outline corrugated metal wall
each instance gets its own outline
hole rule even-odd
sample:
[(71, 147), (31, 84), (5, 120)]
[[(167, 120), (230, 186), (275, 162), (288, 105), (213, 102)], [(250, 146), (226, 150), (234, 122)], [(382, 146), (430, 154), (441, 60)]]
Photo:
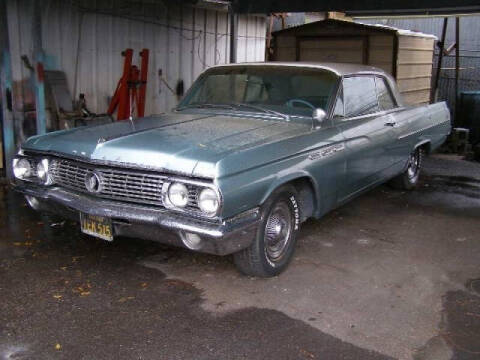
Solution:
[[(480, 16), (465, 16), (460, 18), (460, 67), (459, 92), (463, 91), (480, 90), (480, 38), (478, 35), (480, 32)], [(387, 19), (383, 18), (365, 19), (358, 19), (359, 22), (371, 24), (382, 24), (436, 35), (440, 40), (443, 23), (443, 18), (434, 17), (432, 18), (395, 18)], [(456, 101), (455, 86), (455, 51), (453, 50), (450, 55), (444, 57), (439, 82), (439, 100), (446, 100), (453, 115), (455, 114)], [(445, 48), (455, 43), (455, 17), (450, 17), (448, 24)], [(433, 74), (435, 75), (439, 49), (435, 48), (436, 52), (434, 59), (434, 69)]]
[[(140, 64), (138, 53), (142, 48), (150, 48), (150, 56), (146, 108), (146, 114), (165, 112), (177, 104), (177, 97), (169, 91), (158, 75), (160, 71), (173, 89), (179, 80), (183, 80), (187, 90), (195, 78), (206, 68), (216, 64), (227, 63), (229, 59), (229, 17), (226, 11), (189, 7), (173, 1), (120, 1), (116, 0), (78, 1), (43, 0), (42, 13), (42, 25), (43, 47), (47, 57), (46, 68), (62, 70), (66, 73), (71, 94), (86, 94), (88, 108), (97, 113), (105, 112), (122, 72), (123, 60), (121, 52), (128, 47), (135, 50), (134, 63)], [(25, 54), (32, 60), (33, 55), (32, 30), (33, 0), (7, 0), (8, 21), (12, 59), (12, 69), (17, 107), (34, 102), (28, 84), (30, 72), (22, 63), (20, 57)], [(237, 54), (238, 61), (264, 61), (266, 22), (264, 17), (241, 15), (239, 19), (239, 32)]]

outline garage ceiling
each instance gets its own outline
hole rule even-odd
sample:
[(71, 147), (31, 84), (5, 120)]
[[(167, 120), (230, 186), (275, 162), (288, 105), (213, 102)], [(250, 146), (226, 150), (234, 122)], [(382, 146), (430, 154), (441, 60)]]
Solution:
[(398, 15), (414, 15), (460, 14), (480, 12), (480, 0), (363, 0), (321, 0), (317, 1), (307, 0), (233, 0), (232, 3), (236, 12), (241, 13), (261, 13), (284, 12), (308, 12), (331, 11), (341, 11), (349, 14), (366, 15), (377, 15), (381, 14)]

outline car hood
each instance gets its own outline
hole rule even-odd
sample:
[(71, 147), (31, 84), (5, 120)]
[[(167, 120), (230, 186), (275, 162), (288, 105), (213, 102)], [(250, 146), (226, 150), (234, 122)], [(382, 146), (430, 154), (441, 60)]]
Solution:
[(219, 115), (174, 113), (126, 121), (120, 121), (110, 124), (59, 131), (30, 138), (22, 145), (23, 150), (38, 151), (80, 158), (90, 161), (112, 163), (178, 173), (190, 176), (207, 177), (211, 178), (225, 175), (229, 171), (238, 171), (250, 166), (255, 166), (254, 159), (244, 159), (235, 166), (221, 166), (221, 162), (235, 154), (237, 160), (239, 152), (301, 134), (310, 131), (310, 127), (304, 124), (290, 123), (283, 121), (266, 120), (257, 118)]

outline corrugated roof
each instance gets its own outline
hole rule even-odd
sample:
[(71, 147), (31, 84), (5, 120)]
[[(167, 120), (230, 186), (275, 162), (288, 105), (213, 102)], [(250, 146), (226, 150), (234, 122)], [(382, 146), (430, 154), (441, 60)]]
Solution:
[(399, 35), (416, 36), (425, 38), (429, 38), (437, 40), (437, 36), (436, 36), (432, 34), (428, 34), (420, 32), (410, 30), (402, 29), (391, 26), (380, 24), (373, 24), (365, 25), (367, 24), (362, 24), (370, 27), (385, 28), (393, 30), (391, 31), (396, 31)]

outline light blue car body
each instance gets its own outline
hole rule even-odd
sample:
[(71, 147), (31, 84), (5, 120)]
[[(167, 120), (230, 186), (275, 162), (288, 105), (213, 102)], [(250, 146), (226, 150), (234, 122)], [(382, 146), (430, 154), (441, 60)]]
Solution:
[(222, 222), (262, 205), (272, 192), (281, 185), (294, 181), (301, 181), (309, 185), (311, 201), (310, 216), (319, 217), (364, 191), (405, 171), (410, 153), (420, 145), (432, 152), (444, 142), (451, 128), (449, 111), (444, 103), (412, 107), (404, 105), (392, 78), (379, 69), (356, 65), (285, 63), (242, 64), (242, 66), (306, 67), (332, 71), (338, 76), (338, 85), (346, 76), (380, 76), (386, 79), (398, 106), (391, 110), (352, 118), (338, 117), (333, 119), (332, 112), (335, 101), (331, 100), (326, 116), (321, 122), (315, 120), (289, 121), (275, 115), (258, 112), (211, 109), (190, 109), (105, 125), (60, 131), (30, 138), (21, 146), (24, 152), (50, 155), (84, 161), (88, 163), (146, 170), (212, 182), (218, 187), (222, 200), (222, 207), (217, 219)]

